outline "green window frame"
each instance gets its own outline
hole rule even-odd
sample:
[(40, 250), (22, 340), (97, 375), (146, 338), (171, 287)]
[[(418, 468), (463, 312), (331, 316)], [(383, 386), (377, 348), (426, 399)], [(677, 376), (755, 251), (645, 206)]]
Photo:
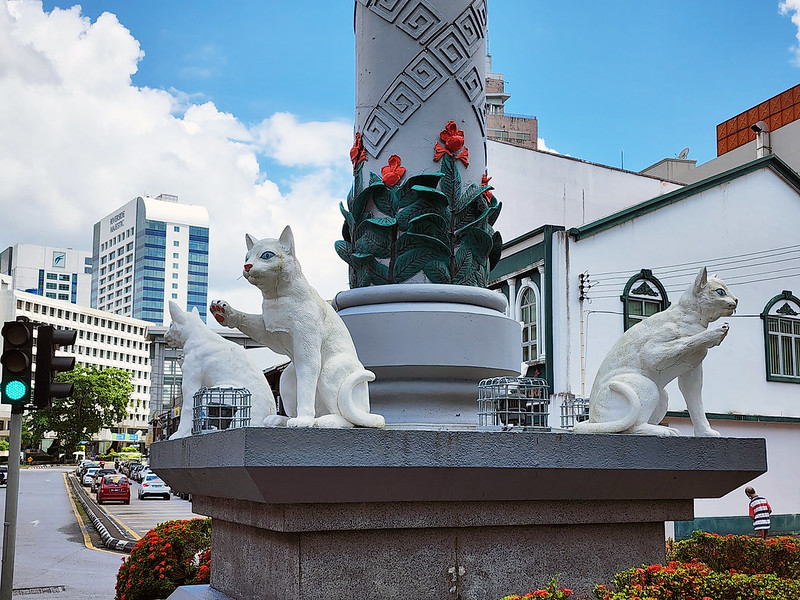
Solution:
[(539, 359), (538, 344), (538, 295), (532, 285), (526, 285), (520, 290), (517, 303), (519, 320), (522, 324), (522, 361), (526, 363), (531, 363), (535, 362)]
[(793, 383), (800, 383), (800, 299), (794, 296), (790, 290), (785, 290), (768, 302), (760, 315), (763, 321), (764, 331), (766, 379), (770, 381)]
[(643, 269), (629, 279), (620, 298), (623, 304), (623, 325), (625, 331), (637, 323), (654, 314), (667, 308), (670, 304), (665, 288), (649, 269)]

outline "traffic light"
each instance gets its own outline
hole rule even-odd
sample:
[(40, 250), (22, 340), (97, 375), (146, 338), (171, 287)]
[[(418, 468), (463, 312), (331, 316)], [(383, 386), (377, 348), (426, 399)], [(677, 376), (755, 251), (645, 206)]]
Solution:
[(75, 363), (75, 357), (55, 356), (55, 351), (58, 346), (74, 345), (78, 331), (70, 329), (57, 329), (52, 326), (38, 326), (34, 398), (34, 404), (36, 408), (46, 408), (50, 406), (52, 398), (62, 398), (70, 396), (73, 390), (73, 383), (57, 382), (53, 380), (57, 373), (74, 369)]
[(31, 395), (32, 362), (33, 324), (24, 320), (5, 322), (2, 329), (3, 345), (3, 351), (0, 361), (3, 367), (0, 388), (1, 403), (18, 406), (23, 406), (30, 401)]

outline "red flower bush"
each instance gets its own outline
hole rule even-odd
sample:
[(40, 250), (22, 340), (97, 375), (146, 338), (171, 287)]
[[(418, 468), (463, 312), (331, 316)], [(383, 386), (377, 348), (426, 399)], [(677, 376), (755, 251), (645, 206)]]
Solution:
[(706, 565), (698, 561), (686, 563), (671, 561), (666, 566), (656, 565), (628, 570), (615, 575), (614, 586), (617, 591), (612, 591), (604, 585), (595, 586), (594, 595), (597, 600), (665, 600), (689, 599), (696, 600), (792, 600), (800, 597), (800, 581), (791, 579), (781, 579), (772, 574), (762, 574), (750, 575), (733, 572), (715, 572)]
[(405, 167), (401, 166), (401, 158), (397, 155), (391, 155), (388, 160), (388, 165), (381, 168), (382, 182), (388, 187), (394, 187), (404, 175), (406, 170)]
[(129, 557), (124, 559), (117, 576), (115, 600), (154, 600), (166, 598), (179, 586), (206, 583), (210, 581), (210, 559), (211, 519), (191, 519), (193, 520), (168, 521), (149, 531), (134, 547)]
[(544, 589), (538, 589), (528, 593), (523, 596), (517, 595), (507, 595), (500, 600), (536, 600), (540, 599), (549, 600), (565, 600), (573, 594), (573, 590), (566, 588), (558, 587), (558, 577), (553, 577)]
[(729, 535), (725, 536), (695, 531), (689, 539), (673, 543), (670, 552), (670, 559), (678, 561), (689, 561), (695, 558), (716, 572), (729, 572), (733, 570), (740, 573), (748, 574), (771, 573), (781, 578), (800, 579), (800, 544), (797, 539), (786, 537), (778, 537), (765, 540), (749, 536)]

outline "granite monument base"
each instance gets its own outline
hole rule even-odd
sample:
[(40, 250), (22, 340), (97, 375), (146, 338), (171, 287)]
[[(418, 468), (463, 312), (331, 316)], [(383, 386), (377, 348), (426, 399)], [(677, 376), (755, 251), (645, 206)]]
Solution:
[(246, 428), (157, 443), (151, 447), (151, 465), (173, 488), (193, 494), (193, 511), (212, 517), (212, 572), (208, 598), (296, 600), (362, 598), (487, 600), (542, 587), (557, 573), (562, 585), (584, 594), (625, 568), (664, 560), (664, 521), (692, 519), (694, 497), (719, 497), (767, 470), (765, 444), (761, 439), (678, 438), (620, 435), (583, 435), (562, 433), (369, 430), (299, 430)]

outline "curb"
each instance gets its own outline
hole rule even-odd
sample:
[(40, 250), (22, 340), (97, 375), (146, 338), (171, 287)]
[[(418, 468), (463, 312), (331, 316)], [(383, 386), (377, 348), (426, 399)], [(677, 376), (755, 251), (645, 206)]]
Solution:
[[(127, 539), (125, 535), (115, 527), (109, 519), (101, 519), (95, 512), (96, 507), (89, 497), (86, 491), (76, 481), (74, 475), (70, 473), (68, 478), (90, 520), (101, 537), (106, 548), (124, 552), (129, 554), (138, 541)], [(113, 533), (109, 532), (109, 528), (113, 529)]]

